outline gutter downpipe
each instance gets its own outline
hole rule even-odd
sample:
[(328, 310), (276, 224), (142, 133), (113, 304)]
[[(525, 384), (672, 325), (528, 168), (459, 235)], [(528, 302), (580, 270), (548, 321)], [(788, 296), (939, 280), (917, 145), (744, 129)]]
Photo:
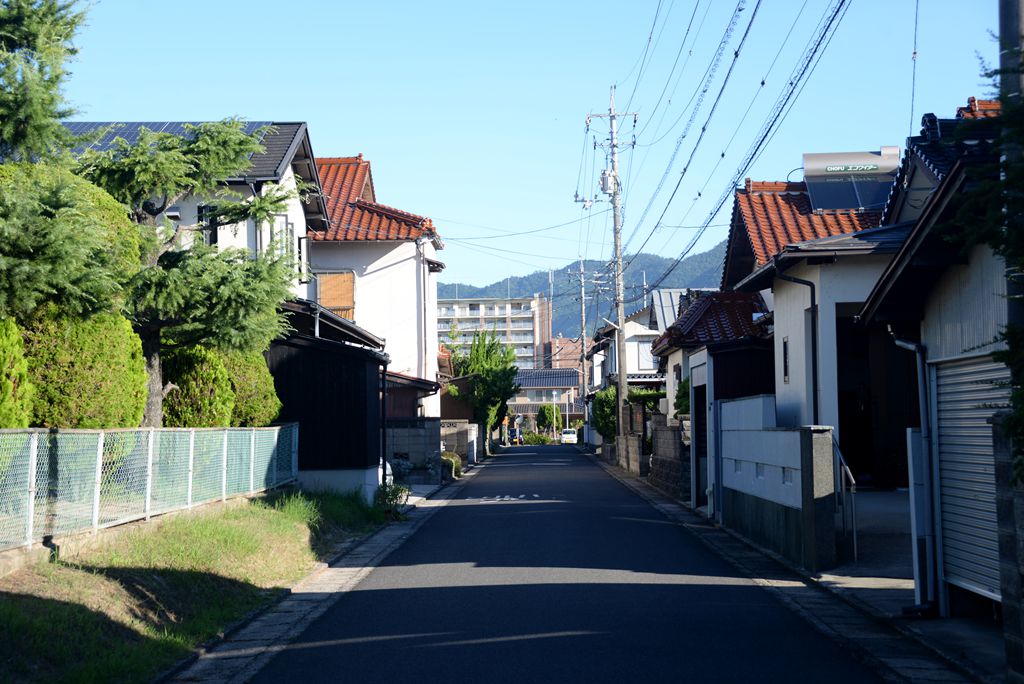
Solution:
[(381, 486), (387, 489), (387, 468), (388, 466), (387, 453), (387, 371), (388, 363), (384, 362), (381, 369), (380, 413), (381, 447)]
[(808, 287), (810, 294), (811, 322), (811, 345), (812, 367), (812, 420), (814, 425), (819, 425), (819, 389), (818, 366), (818, 309), (816, 299), (816, 285), (811, 281), (783, 274), (780, 267), (778, 255), (773, 260), (776, 271), (775, 277), (784, 281)]
[(934, 487), (938, 480), (937, 471), (932, 459), (930, 429), (930, 413), (928, 401), (926, 347), (919, 343), (902, 340), (896, 337), (890, 325), (889, 331), (895, 345), (900, 348), (914, 353), (916, 357), (920, 429), (920, 435), (924, 465), (923, 471), (931, 481), (930, 486), (924, 487), (924, 492), (926, 499), (925, 509), (928, 517), (926, 528), (928, 532), (925, 536), (924, 541), (927, 558), (926, 564), (927, 576), (925, 583), (925, 604), (934, 604), (937, 599), (937, 580), (935, 572), (936, 555), (935, 550), (935, 504)]

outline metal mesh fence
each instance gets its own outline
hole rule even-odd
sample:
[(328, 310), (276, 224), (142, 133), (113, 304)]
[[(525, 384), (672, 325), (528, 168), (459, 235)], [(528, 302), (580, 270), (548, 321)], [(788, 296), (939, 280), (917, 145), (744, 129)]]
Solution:
[(27, 520), (29, 497), (29, 457), (31, 436), (21, 432), (0, 431), (0, 549), (25, 543), (28, 532)]
[(148, 431), (126, 430), (106, 432), (104, 436), (99, 521), (100, 526), (128, 519), (142, 517), (145, 513), (147, 467), (150, 435)]
[(293, 480), (298, 427), (296, 423), (279, 427), (247, 429), (170, 429), (45, 431), (41, 430), (0, 430), (0, 549), (11, 548), (43, 539), (113, 525), (234, 495), (264, 490)]

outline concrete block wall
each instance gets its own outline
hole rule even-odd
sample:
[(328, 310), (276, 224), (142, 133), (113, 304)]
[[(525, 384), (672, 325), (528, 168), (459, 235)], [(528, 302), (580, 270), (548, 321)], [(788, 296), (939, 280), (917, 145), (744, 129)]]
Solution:
[(650, 466), (649, 461), (642, 452), (642, 435), (632, 434), (616, 439), (616, 447), (617, 465), (627, 471), (642, 476), (648, 475)]
[(417, 469), (438, 470), (440, 459), (440, 446), (441, 436), (440, 419), (434, 418), (399, 419), (389, 423), (386, 429), (387, 437), (387, 451), (389, 460), (400, 459), (407, 459), (412, 467)]
[(678, 426), (656, 426), (653, 430), (653, 453), (651, 459), (649, 481), (651, 485), (677, 500), (688, 502), (690, 498), (691, 482), (690, 463), (690, 451), (686, 435)]

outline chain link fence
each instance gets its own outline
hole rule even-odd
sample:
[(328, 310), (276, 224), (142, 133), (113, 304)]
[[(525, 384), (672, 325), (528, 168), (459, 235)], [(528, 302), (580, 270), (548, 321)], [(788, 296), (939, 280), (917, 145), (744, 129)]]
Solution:
[(260, 492), (297, 479), (298, 423), (264, 428), (65, 430), (0, 430), (0, 550), (31, 544), (52, 537), (116, 525), (233, 496)]

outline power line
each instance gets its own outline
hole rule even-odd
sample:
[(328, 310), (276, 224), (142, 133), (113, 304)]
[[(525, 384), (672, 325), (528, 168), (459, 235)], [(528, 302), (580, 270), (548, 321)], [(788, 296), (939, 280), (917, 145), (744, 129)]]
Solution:
[[(449, 237), (444, 239), (461, 241), (474, 240), (498, 239), (542, 232), (574, 224), (585, 220), (581, 218), (545, 227), (523, 231), (507, 232), (502, 235), (490, 236), (456, 237)], [(447, 219), (439, 218), (434, 219), (440, 222), (495, 231), (504, 231), (505, 229), (490, 227), (477, 224), (463, 223)], [(594, 213), (599, 214), (607, 213), (611, 209), (606, 209)]]
[(827, 19), (809, 43), (809, 48), (801, 57), (790, 79), (784, 88), (741, 163), (732, 177), (728, 185), (706, 218), (702, 226), (668, 269), (654, 281), (652, 287), (656, 287), (667, 278), (692, 249), (728, 198), (732, 196), (739, 179), (746, 173), (771, 139), (792, 108), (806, 84), (805, 78), (809, 77), (820, 61), (823, 46), (827, 47), (838, 28), (850, 5), (849, 0), (837, 0), (826, 12)]
[[(733, 73), (736, 64), (756, 18), (762, 1), (758, 0), (745, 30), (734, 52), (733, 59), (729, 66), (717, 95), (710, 110), (696, 142), (671, 194), (660, 216), (646, 238), (636, 252), (641, 252), (656, 231), (672, 203), (694, 159), (698, 149), (706, 133)], [(640, 225), (634, 231), (634, 237)]]
[(919, 0), (915, 0), (914, 24), (913, 39), (912, 66), (912, 78), (910, 100), (910, 118), (908, 136), (913, 136), (915, 123), (914, 121), (915, 105), (916, 77), (916, 71), (918, 51), (918, 29), (919, 7)]
[[(691, 103), (699, 90), (699, 96), (690, 117), (681, 134), (676, 141), (675, 146), (660, 180), (656, 186), (655, 190), (643, 211), (635, 227), (626, 242), (627, 247), (640, 229), (646, 217), (664, 186), (674, 164), (680, 148), (698, 114), (710, 85), (713, 80), (726, 48), (738, 22), (739, 15), (745, 5), (746, 0), (739, 0), (732, 14), (710, 64), (697, 90), (691, 98)], [(679, 118), (686, 112), (685, 107)], [(669, 129), (674, 128), (675, 124)]]

